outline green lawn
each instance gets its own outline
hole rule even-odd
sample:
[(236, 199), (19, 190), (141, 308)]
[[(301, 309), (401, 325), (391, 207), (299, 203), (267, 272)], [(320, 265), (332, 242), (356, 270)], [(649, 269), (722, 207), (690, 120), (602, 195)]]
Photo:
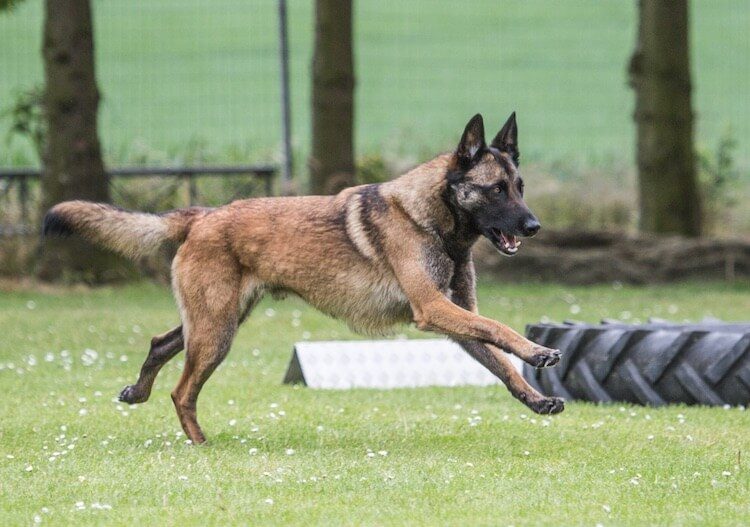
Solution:
[[(344, 325), (313, 312), (297, 300), (264, 301), (240, 332), (230, 357), (209, 382), (200, 401), (201, 422), (210, 440), (207, 447), (186, 446), (168, 395), (179, 374), (181, 356), (165, 368), (147, 405), (129, 407), (113, 400), (122, 386), (134, 380), (152, 334), (168, 329), (178, 320), (168, 290), (149, 284), (91, 290), (50, 290), (5, 287), (0, 294), (0, 327), (4, 333), (0, 349), (0, 525), (58, 524), (154, 525), (159, 524), (204, 525), (357, 525), (452, 524), (475, 525), (747, 525), (750, 521), (750, 475), (747, 458), (750, 441), (750, 414), (739, 409), (673, 407), (656, 409), (621, 405), (568, 404), (565, 413), (550, 418), (533, 415), (499, 387), (378, 391), (318, 391), (279, 384), (295, 340), (352, 338)], [(483, 312), (519, 328), (540, 318), (596, 320), (602, 317), (699, 319), (706, 315), (739, 320), (750, 314), (750, 284), (703, 284), (633, 288), (483, 284), (479, 296)]]
[[(633, 96), (627, 85), (626, 67), (636, 34), (636, 3), (619, 0), (568, 0), (562, 5), (543, 0), (471, 0), (463, 3), (420, 1), (355, 2), (355, 25), (357, 84), (357, 140), (359, 152), (385, 152), (404, 159), (423, 158), (454, 143), (468, 117), (480, 110), (494, 132), (513, 109), (519, 112), (523, 159), (551, 164), (567, 160), (605, 166), (612, 160), (632, 163), (634, 131), (631, 120)], [(93, 0), (99, 75), (103, 96), (101, 122), (106, 153), (113, 162), (184, 160), (185, 151), (226, 159), (230, 144), (241, 148), (233, 157), (273, 158), (280, 137), (276, 0), (247, 2), (236, 0), (150, 0), (146, 2)], [(698, 143), (713, 146), (729, 125), (739, 142), (738, 156), (746, 168), (750, 163), (750, 38), (750, 4), (743, 0), (691, 1), (692, 30)], [(6, 106), (13, 91), (39, 83), (43, 77), (39, 54), (42, 1), (27, 0), (13, 13), (0, 15), (0, 106)], [(308, 149), (310, 72), (312, 41), (312, 1), (289, 1), (294, 141), (301, 153)], [(0, 163), (29, 161), (14, 153), (21, 145), (0, 150)], [(189, 139), (202, 139), (201, 146), (187, 147)]]

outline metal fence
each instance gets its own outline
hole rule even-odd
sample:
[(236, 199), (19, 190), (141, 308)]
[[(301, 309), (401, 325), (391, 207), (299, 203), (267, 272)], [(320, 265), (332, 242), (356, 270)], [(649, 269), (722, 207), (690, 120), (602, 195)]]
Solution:
[[(415, 159), (452, 145), (467, 119), (479, 110), (498, 127), (512, 110), (518, 110), (525, 159), (554, 163), (576, 155), (589, 162), (618, 158), (633, 160), (632, 92), (627, 85), (627, 62), (634, 48), (637, 3), (614, 0), (569, 0), (563, 9), (551, 9), (547, 0), (470, 0), (462, 3), (388, 0), (379, 2), (354, 1), (357, 155), (387, 152)], [(146, 2), (93, 1), (98, 77), (102, 93), (101, 132), (105, 154), (113, 167), (144, 159), (150, 162), (191, 157), (187, 144), (203, 144), (213, 161), (231, 162), (240, 154), (248, 161), (280, 161), (282, 131), (277, 0), (150, 0)], [(750, 4), (742, 0), (691, 3), (691, 34), (698, 144), (711, 145), (730, 126), (739, 142), (737, 157), (750, 161), (750, 31)], [(42, 1), (25, 0), (11, 13), (0, 14), (0, 108), (6, 105), (16, 91), (42, 83), (42, 66), (40, 58)], [(313, 43), (313, 1), (289, 1), (289, 62), (293, 147), (304, 156), (309, 140), (310, 69)], [(21, 162), (16, 146), (0, 149), (0, 166)]]
[[(106, 174), (114, 202), (147, 211), (199, 204), (204, 205), (219, 205), (226, 201), (257, 195), (273, 195), (273, 178), (277, 171), (274, 166), (266, 165), (240, 166), (162, 167), (133, 167), (107, 170)], [(0, 231), (0, 237), (35, 235), (38, 231), (36, 205), (39, 201), (39, 185), (40, 171), (36, 169), (20, 168), (16, 169), (0, 169)], [(211, 188), (207, 185), (199, 186), (198, 181), (218, 178), (229, 184), (215, 193), (218, 203), (212, 203)], [(144, 180), (155, 180), (156, 184), (151, 186), (143, 185)], [(141, 181), (134, 186), (133, 181)]]
[[(115, 204), (146, 210), (195, 204), (216, 205), (243, 197), (273, 194), (277, 162), (288, 167), (289, 152), (284, 149), (282, 126), (281, 64), (283, 45), (278, 25), (267, 27), (263, 23), (285, 14), (283, 0), (255, 4), (221, 1), (215, 3), (163, 1), (129, 4), (93, 0), (98, 83), (103, 96), (100, 108), (100, 130), (111, 194)], [(32, 138), (12, 133), (8, 108), (30, 91), (38, 91), (43, 79), (40, 49), (43, 10), (40, 1), (28, 0), (9, 13), (0, 13), (0, 65), (7, 68), (0, 79), (0, 140), (6, 139), (0, 151), (0, 237), (35, 234), (39, 215), (39, 162)], [(244, 27), (238, 18), (255, 24)]]

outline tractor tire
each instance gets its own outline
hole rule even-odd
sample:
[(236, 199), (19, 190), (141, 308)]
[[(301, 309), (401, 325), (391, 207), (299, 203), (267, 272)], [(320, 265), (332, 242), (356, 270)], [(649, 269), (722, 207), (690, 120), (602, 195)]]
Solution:
[(750, 405), (750, 324), (727, 324), (712, 322), (693, 324), (673, 324), (663, 321), (634, 325), (604, 320), (601, 326), (571, 322), (563, 324), (539, 324), (527, 326), (527, 338), (539, 344), (562, 351), (562, 358), (555, 367), (540, 369), (524, 364), (524, 377), (538, 390), (546, 395), (575, 400), (610, 402), (618, 401), (655, 406), (673, 403), (693, 405)]

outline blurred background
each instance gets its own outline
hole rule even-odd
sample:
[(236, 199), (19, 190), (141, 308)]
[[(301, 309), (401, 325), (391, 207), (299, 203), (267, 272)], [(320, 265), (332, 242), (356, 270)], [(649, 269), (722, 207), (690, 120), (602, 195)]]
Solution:
[[(161, 210), (193, 203), (215, 205), (240, 197), (265, 194), (332, 192), (348, 184), (384, 181), (437, 154), (454, 148), (468, 118), (481, 111), (489, 134), (494, 134), (513, 110), (517, 112), (527, 197), (548, 233), (526, 257), (527, 278), (565, 278), (571, 269), (540, 264), (552, 255), (576, 254), (578, 281), (667, 279), (694, 272), (730, 279), (747, 272), (750, 223), (750, 4), (742, 0), (653, 2), (570, 0), (562, 6), (544, 0), (441, 2), (170, 0), (124, 2), (113, 0), (0, 0), (0, 272), (11, 275), (38, 273), (40, 258), (37, 235), (41, 211), (50, 204), (69, 198), (105, 199), (130, 208)], [(68, 131), (85, 128), (85, 144), (101, 143), (83, 164), (67, 154), (83, 139)], [(595, 275), (590, 262), (624, 260), (639, 268)], [(652, 235), (686, 237), (667, 258)], [(90, 281), (105, 280), (87, 264), (58, 262)], [(284, 64), (288, 67), (289, 144), (284, 144)], [(288, 59), (284, 61), (282, 21), (284, 8)], [(488, 267), (509, 265), (487, 254)], [(43, 276), (58, 280), (64, 273), (46, 271)], [(658, 267), (666, 257), (673, 267)]]

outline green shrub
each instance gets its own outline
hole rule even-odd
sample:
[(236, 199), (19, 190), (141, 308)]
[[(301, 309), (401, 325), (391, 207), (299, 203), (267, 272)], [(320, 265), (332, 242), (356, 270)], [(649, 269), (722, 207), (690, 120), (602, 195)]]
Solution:
[(720, 137), (715, 149), (711, 150), (706, 148), (698, 150), (698, 174), (700, 189), (703, 200), (703, 207), (704, 223), (706, 232), (720, 232), (725, 224), (730, 223), (733, 210), (738, 203), (737, 196), (740, 192), (740, 170), (736, 167), (735, 157), (737, 146), (737, 141), (730, 127)]

